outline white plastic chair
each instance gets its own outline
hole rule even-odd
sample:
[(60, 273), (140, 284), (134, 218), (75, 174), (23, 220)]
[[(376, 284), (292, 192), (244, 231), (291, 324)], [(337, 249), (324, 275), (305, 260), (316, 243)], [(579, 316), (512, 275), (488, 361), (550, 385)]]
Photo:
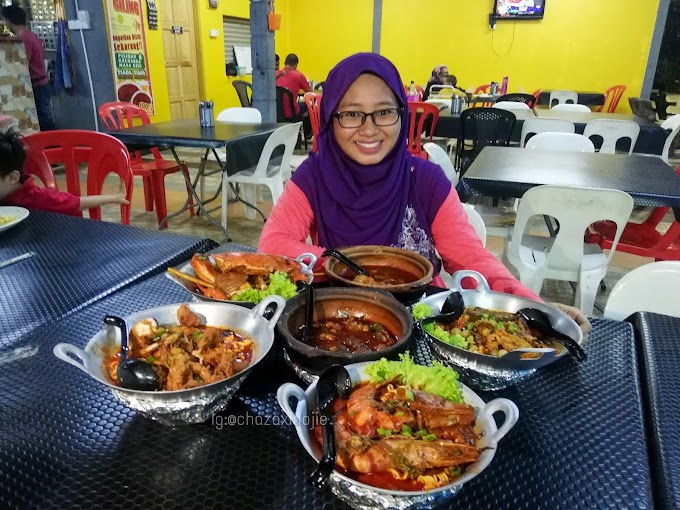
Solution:
[(524, 147), (527, 141), (527, 137), (531, 134), (537, 134), (545, 132), (566, 133), (575, 133), (575, 126), (573, 122), (563, 119), (536, 118), (532, 118), (524, 121), (522, 126), (520, 147)]
[(438, 145), (431, 142), (429, 142), (423, 145), (424, 150), (428, 153), (429, 160), (438, 165), (443, 169), (448, 179), (452, 182), (453, 186), (457, 185), (459, 181), (459, 176), (447, 152)]
[[(523, 196), (518, 208), (515, 224), (507, 253), (508, 260), (519, 272), (521, 282), (539, 295), (545, 278), (577, 282), (575, 305), (585, 314), (592, 314), (596, 292), (601, 281), (607, 273), (607, 268), (633, 208), (633, 199), (626, 193), (616, 190), (546, 186), (530, 188)], [(601, 220), (611, 220), (618, 226), (609, 255), (605, 255), (597, 244), (585, 244), (583, 238), (588, 225)], [(559, 230), (556, 237), (543, 237), (524, 235), (525, 228), (530, 219), (537, 215), (548, 215), (559, 221)]]
[(585, 152), (594, 153), (595, 149), (593, 143), (583, 135), (571, 133), (561, 133), (545, 132), (534, 135), (526, 144), (526, 149), (548, 150), (567, 151)]
[(566, 104), (570, 102), (573, 104), (578, 104), (578, 95), (576, 92), (567, 90), (555, 90), (550, 93), (549, 107), (552, 109), (554, 105), (554, 100), (558, 104)]
[(463, 208), (467, 216), (469, 222), (472, 226), (481, 241), (483, 246), (487, 245), (486, 244), (486, 228), (483, 219), (479, 213), (475, 210), (473, 206), (469, 204), (463, 203)]
[(666, 140), (661, 157), (667, 163), (669, 163), (669, 154), (671, 146), (674, 140), (680, 131), (680, 115), (674, 115), (669, 117), (661, 124), (661, 128), (668, 130), (669, 128), (672, 132), (667, 136)]
[[(222, 226), (227, 229), (227, 192), (229, 183), (266, 185), (271, 191), (273, 206), (283, 192), (284, 181), (290, 179), (290, 158), (294, 150), (298, 138), (301, 122), (284, 125), (275, 130), (269, 137), (264, 146), (258, 162), (255, 168), (243, 170), (230, 176), (225, 175), (222, 184)], [(244, 191), (243, 199), (247, 202), (254, 204), (256, 200), (256, 187), (248, 186)], [(284, 151), (280, 164), (272, 164), (271, 159), (273, 151), (280, 145), (284, 145)], [(244, 204), (246, 218), (255, 219), (256, 212)]]
[(449, 85), (433, 85), (430, 89), (429, 97), (433, 97), (439, 96), (450, 99), (452, 96), (456, 94), (456, 90), (453, 86)]
[(680, 307), (677, 293), (680, 286), (680, 261), (665, 261), (647, 264), (633, 270), (622, 277), (612, 289), (603, 314), (606, 319), (623, 320), (632, 314), (638, 312), (651, 312), (663, 314), (675, 317), (680, 317)]
[(532, 110), (527, 104), (519, 102), (509, 101), (501, 101), (496, 103), (491, 107), (500, 109), (511, 110)]
[(588, 106), (580, 104), (558, 104), (551, 108), (551, 110), (556, 111), (576, 112), (585, 113), (592, 113), (591, 109)]
[(612, 154), (616, 154), (616, 145), (619, 139), (626, 138), (630, 138), (631, 142), (629, 154), (633, 154), (632, 153), (640, 132), (640, 126), (636, 122), (624, 120), (597, 119), (587, 123), (585, 127), (583, 135), (588, 138), (595, 136), (602, 136), (603, 142), (599, 152)]

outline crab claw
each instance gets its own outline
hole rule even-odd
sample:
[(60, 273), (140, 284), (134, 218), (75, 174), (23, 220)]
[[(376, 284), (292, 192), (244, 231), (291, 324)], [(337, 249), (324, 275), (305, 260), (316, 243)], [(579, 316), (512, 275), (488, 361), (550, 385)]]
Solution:
[(196, 253), (192, 258), (191, 265), (199, 279), (214, 284), (217, 273), (217, 271), (210, 260), (207, 255)]
[(224, 292), (217, 288), (209, 288), (199, 285), (197, 285), (198, 288), (204, 296), (214, 299), (221, 300), (227, 300), (227, 296)]

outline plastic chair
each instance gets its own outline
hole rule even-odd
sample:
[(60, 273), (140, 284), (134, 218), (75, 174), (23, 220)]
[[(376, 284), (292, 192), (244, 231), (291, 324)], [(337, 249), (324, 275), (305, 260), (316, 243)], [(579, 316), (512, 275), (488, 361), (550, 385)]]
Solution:
[(670, 130), (670, 132), (666, 139), (663, 149), (661, 157), (666, 163), (669, 163), (669, 155), (673, 142), (677, 136), (680, 131), (680, 115), (674, 115), (669, 117), (661, 124), (661, 128), (666, 130)]
[(237, 93), (240, 102), (242, 107), (252, 107), (252, 84), (246, 81), (242, 80), (234, 80), (232, 83)]
[[(67, 192), (81, 197), (80, 165), (87, 164), (86, 190), (88, 196), (102, 194), (105, 179), (111, 173), (118, 175), (125, 188), (125, 198), (131, 200), (133, 189), (133, 176), (130, 165), (130, 156), (124, 144), (110, 135), (93, 131), (79, 130), (51, 130), (28, 135), (23, 138), (27, 153), (25, 168), (26, 172), (34, 175), (44, 168), (59, 164), (63, 165), (65, 169)], [(120, 205), (122, 224), (130, 225), (130, 205)], [(89, 208), (90, 219), (101, 220), (101, 207)]]
[(606, 111), (608, 113), (614, 113), (620, 100), (626, 89), (626, 86), (622, 85), (615, 85), (607, 90), (605, 93), (605, 99), (604, 104), (598, 107), (599, 108), (595, 111), (602, 112), (605, 106), (607, 106)]
[(487, 245), (486, 244), (486, 228), (483, 219), (480, 214), (476, 211), (472, 205), (463, 202), (463, 208), (467, 216), (469, 222), (472, 226), (481, 241), (483, 246)]
[(540, 100), (540, 97), (543, 92), (542, 89), (537, 89), (530, 95), (534, 96), (535, 100), (534, 107), (538, 105)]
[[(294, 104), (295, 106), (295, 98), (292, 92), (285, 88), (276, 85), (277, 123), (298, 123), (303, 121), (303, 117), (300, 115), (295, 113)], [(303, 135), (302, 130), (299, 136), (307, 151), (307, 146), (306, 133)]]
[(595, 149), (593, 143), (586, 137), (580, 134), (568, 133), (561, 133), (545, 132), (534, 135), (526, 144), (526, 149), (539, 150), (572, 151), (579, 152), (594, 153)]
[[(530, 109), (534, 108), (538, 100), (534, 95), (521, 93), (513, 93), (509, 94), (506, 94), (500, 97), (496, 100), (496, 104), (503, 102), (509, 102), (522, 103), (527, 104)], [(540, 97), (540, 90), (539, 95)]]
[(317, 152), (317, 139), (320, 128), (320, 107), (322, 96), (323, 95), (311, 92), (307, 92), (304, 97), (308, 110), (309, 117), (312, 129), (313, 141), (312, 151)]
[[(490, 84), (484, 84), (486, 85), (481, 85), (476, 88), (473, 93), (473, 96), (483, 94), (489, 94), (490, 88)], [(483, 103), (473, 103), (469, 106), (480, 108), (490, 108), (493, 103), (489, 102), (485, 102)]]
[[(273, 206), (283, 193), (283, 183), (290, 178), (290, 158), (294, 150), (301, 127), (301, 122), (279, 127), (271, 134), (264, 146), (256, 167), (244, 170), (224, 178), (222, 182), (222, 226), (227, 229), (227, 205), (228, 183), (251, 184), (259, 184), (266, 185), (271, 191)], [(282, 145), (285, 147), (280, 163), (272, 160), (272, 154), (276, 148)], [(255, 203), (256, 197), (255, 190), (248, 187), (244, 192), (246, 202)], [(255, 211), (244, 204), (246, 218), (255, 219)]]
[[(255, 108), (249, 107), (232, 107), (222, 110), (217, 116), (216, 121), (220, 122), (224, 122), (244, 124), (262, 124), (262, 116), (260, 111)], [(219, 148), (214, 150), (222, 164), (226, 162), (226, 152), (224, 148)], [(211, 153), (208, 158), (214, 160), (214, 155)]]
[[(434, 105), (422, 102), (408, 102), (409, 118), (408, 145), (409, 152), (413, 155), (427, 160), (427, 154), (422, 151), (422, 134), (426, 127), (430, 134), (429, 141), (431, 142), (432, 138), (439, 116), (439, 109)], [(427, 127), (425, 124), (427, 119), (431, 119)]]
[(662, 314), (674, 317), (680, 317), (680, 307), (677, 300), (677, 293), (680, 286), (680, 261), (665, 261), (652, 263), (636, 268), (625, 275), (619, 280), (611, 291), (603, 315), (606, 319), (623, 320), (636, 312), (650, 312)]
[(423, 144), (423, 149), (427, 152), (429, 160), (440, 166), (454, 187), (458, 185), (459, 179), (458, 174), (447, 152), (438, 145), (431, 142)]
[(575, 133), (575, 125), (570, 121), (562, 119), (534, 118), (524, 120), (522, 127), (520, 142), (520, 147), (524, 147), (527, 141), (527, 137), (530, 135), (546, 132), (567, 133)]
[[(507, 254), (509, 262), (519, 271), (521, 282), (539, 295), (545, 278), (577, 282), (576, 305), (585, 314), (592, 314), (595, 296), (600, 284), (606, 273), (620, 236), (633, 208), (633, 199), (626, 193), (616, 190), (546, 186), (530, 188), (523, 196), (520, 202), (512, 235)], [(603, 219), (609, 219), (617, 225), (617, 230), (610, 254), (605, 255), (597, 245), (583, 243), (583, 237), (588, 225)], [(559, 221), (559, 230), (556, 237), (538, 237), (524, 234), (525, 227), (531, 218), (537, 215), (548, 215)]]
[[(58, 190), (58, 188), (52, 167), (46, 159), (42, 158), (34, 158), (31, 162), (27, 161), (24, 166), (23, 170), (24, 174), (34, 176), (38, 178), (46, 188)], [(28, 147), (25, 148), (28, 152)]]
[(578, 95), (576, 92), (567, 90), (555, 90), (550, 93), (549, 106), (551, 110), (556, 104), (578, 104)]
[(583, 135), (588, 138), (598, 136), (602, 138), (602, 145), (598, 151), (604, 153), (615, 154), (618, 140), (625, 138), (630, 138), (630, 148), (628, 154), (632, 153), (640, 132), (640, 126), (636, 122), (624, 120), (595, 119), (586, 124)]
[[(155, 207), (160, 228), (167, 228), (167, 222), (161, 225), (162, 220), (167, 217), (167, 206), (165, 190), (165, 176), (179, 171), (183, 172), (187, 182), (190, 178), (187, 166), (183, 161), (181, 167), (173, 160), (165, 160), (155, 146), (150, 149), (154, 161), (144, 161), (140, 152), (136, 151), (130, 155), (132, 172), (134, 176), (142, 177), (146, 211), (151, 212)], [(143, 110), (132, 103), (116, 102), (110, 102), (99, 105), (98, 112), (107, 130), (112, 131), (132, 127), (136, 124), (145, 125), (151, 123), (148, 114)], [(189, 185), (186, 186), (189, 203), (189, 210), (190, 216), (194, 216), (193, 196)]]
[(562, 111), (584, 113), (593, 113), (588, 106), (580, 104), (558, 104), (551, 108), (551, 110), (556, 111)]
[(433, 85), (430, 90), (429, 98), (433, 98), (442, 97), (450, 101), (451, 97), (456, 94), (456, 89), (451, 85)]
[[(455, 166), (462, 176), (469, 165), (485, 146), (508, 146), (517, 117), (511, 111), (495, 108), (472, 108), (463, 111), (461, 115), (461, 137), (457, 140)], [(472, 140), (472, 147), (468, 148), (464, 145), (467, 140)]]
[(315, 90), (323, 91), (323, 87), (325, 86), (325, 81), (318, 82), (320, 83), (315, 84), (314, 89)]
[(530, 106), (527, 103), (508, 101), (498, 101), (491, 107), (498, 108), (508, 110), (527, 110), (527, 111), (531, 110)]

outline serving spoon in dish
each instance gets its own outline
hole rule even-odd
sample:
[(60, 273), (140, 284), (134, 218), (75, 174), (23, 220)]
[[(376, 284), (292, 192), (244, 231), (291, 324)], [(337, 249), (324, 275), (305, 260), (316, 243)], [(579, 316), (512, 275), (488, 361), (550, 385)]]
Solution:
[(311, 485), (317, 489), (322, 488), (335, 466), (336, 456), (333, 414), (329, 409), (330, 404), (338, 398), (343, 398), (351, 389), (351, 378), (346, 369), (340, 365), (332, 365), (321, 373), (316, 386), (318, 419), (322, 430), (322, 457), (314, 471), (310, 476), (308, 480)]
[(327, 250), (322, 253), (322, 257), (331, 257), (335, 258), (349, 267), (353, 271), (360, 275), (369, 276), (369, 273), (362, 267), (342, 253), (336, 250)]
[(121, 352), (117, 369), (117, 378), (121, 386), (128, 389), (146, 391), (154, 391), (159, 389), (159, 382), (150, 364), (141, 359), (128, 357), (129, 349), (129, 335), (126, 321), (122, 318), (117, 316), (108, 315), (104, 317), (104, 324), (119, 328), (121, 335)]
[(517, 315), (523, 318), (529, 327), (534, 329), (542, 335), (551, 339), (563, 345), (574, 359), (579, 362), (586, 360), (587, 355), (584, 349), (574, 340), (570, 337), (554, 329), (547, 315), (543, 311), (533, 308), (523, 308), (518, 311)]

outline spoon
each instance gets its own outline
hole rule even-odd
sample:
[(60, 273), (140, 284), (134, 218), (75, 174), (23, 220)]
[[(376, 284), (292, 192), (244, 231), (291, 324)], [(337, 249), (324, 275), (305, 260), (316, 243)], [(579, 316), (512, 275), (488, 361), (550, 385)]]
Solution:
[(123, 388), (146, 391), (154, 391), (159, 389), (159, 383), (151, 365), (144, 360), (135, 358), (128, 358), (129, 344), (128, 328), (125, 320), (119, 317), (108, 315), (104, 317), (104, 323), (119, 329), (121, 333), (121, 353), (117, 370), (117, 377), (120, 384)]
[(550, 322), (549, 318), (545, 312), (534, 308), (523, 308), (516, 313), (525, 320), (528, 326), (534, 329), (543, 336), (548, 337), (562, 344), (576, 361), (581, 362), (587, 358), (587, 354), (579, 344), (570, 337), (554, 329)]
[(326, 257), (330, 256), (335, 258), (349, 267), (353, 271), (360, 275), (368, 276), (369, 274), (365, 269), (360, 266), (355, 262), (342, 253), (338, 251), (334, 250), (327, 250), (322, 253), (322, 257)]
[(332, 365), (322, 372), (318, 380), (316, 388), (317, 396), (317, 410), (322, 431), (322, 457), (317, 467), (311, 475), (308, 480), (311, 485), (317, 489), (321, 489), (335, 467), (336, 455), (333, 416), (328, 410), (330, 404), (338, 398), (344, 397), (351, 389), (351, 378), (346, 369), (340, 365)]

